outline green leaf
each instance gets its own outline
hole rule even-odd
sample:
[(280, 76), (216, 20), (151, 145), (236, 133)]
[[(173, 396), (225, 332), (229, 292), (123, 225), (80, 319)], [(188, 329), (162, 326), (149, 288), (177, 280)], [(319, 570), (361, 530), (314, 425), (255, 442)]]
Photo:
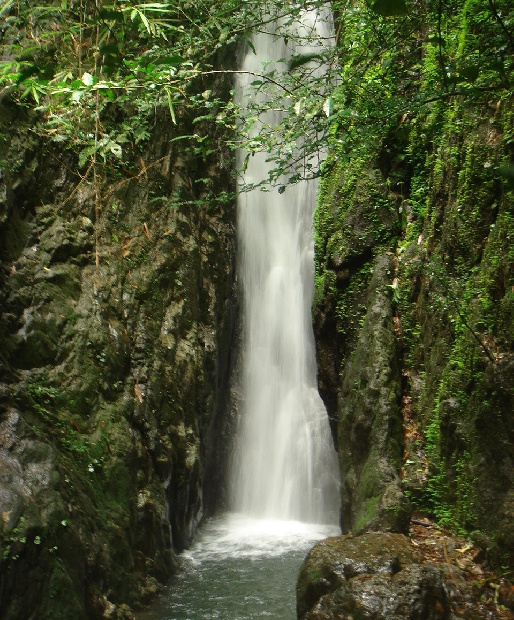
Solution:
[(123, 158), (122, 157), (122, 149), (121, 145), (115, 142), (111, 141), (110, 141), (107, 146), (112, 154), (119, 159)]
[(36, 88), (34, 84), (33, 83), (31, 89), (32, 95), (37, 104), (41, 103), (40, 102), (39, 94), (38, 93)]
[(288, 66), (288, 70), (290, 71), (311, 61), (320, 58), (320, 55), (315, 53), (311, 53), (309, 54), (302, 54), (294, 55), (289, 62)]
[(295, 112), (297, 116), (300, 116), (304, 108), (305, 102), (305, 98), (303, 97), (296, 102), (295, 101), (294, 108)]
[(175, 54), (170, 56), (170, 55), (162, 57), (162, 58), (155, 61), (155, 65), (160, 65), (177, 66), (185, 62), (185, 60), (181, 55)]
[(83, 84), (87, 86), (92, 86), (94, 82), (94, 77), (90, 73), (86, 72), (85, 71), (81, 79)]
[(173, 124), (177, 124), (171, 94), (170, 88), (166, 87), (165, 88), (167, 96), (170, 113)]
[(329, 117), (332, 115), (333, 109), (333, 99), (332, 97), (328, 97), (325, 101), (323, 106), (323, 110), (326, 116)]
[(5, 12), (12, 6), (14, 5), (14, 0), (8, 0), (8, 1), (4, 3), (4, 4), (0, 9), (0, 16)]
[(170, 2), (164, 3), (143, 3), (136, 5), (140, 9), (162, 12), (169, 12), (170, 6)]
[(35, 65), (28, 65), (20, 72), (17, 79), (17, 83), (19, 84), (23, 82), (29, 78), (37, 74), (39, 71), (38, 67)]
[(82, 90), (76, 90), (72, 92), (71, 96), (71, 100), (76, 103), (78, 103), (81, 99), (84, 94), (84, 91)]
[(408, 11), (407, 6), (404, 0), (376, 0), (372, 6), (372, 10), (377, 13), (383, 16), (392, 16), (405, 15)]
[(147, 17), (141, 12), (139, 12), (139, 15), (145, 27), (149, 34), (152, 34), (152, 29), (149, 21)]

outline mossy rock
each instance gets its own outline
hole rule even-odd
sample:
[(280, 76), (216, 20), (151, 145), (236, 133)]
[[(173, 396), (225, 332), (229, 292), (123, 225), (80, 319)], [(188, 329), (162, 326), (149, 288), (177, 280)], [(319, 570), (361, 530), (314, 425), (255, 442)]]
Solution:
[(349, 617), (360, 620), (379, 620), (391, 618), (398, 620), (416, 620), (420, 618), (450, 620), (450, 605), (441, 570), (432, 564), (419, 564), (420, 557), (408, 538), (400, 534), (382, 533), (372, 533), (355, 537), (349, 536), (329, 538), (316, 544), (309, 553), (300, 570), (297, 585), (297, 615), (300, 620), (329, 620)]

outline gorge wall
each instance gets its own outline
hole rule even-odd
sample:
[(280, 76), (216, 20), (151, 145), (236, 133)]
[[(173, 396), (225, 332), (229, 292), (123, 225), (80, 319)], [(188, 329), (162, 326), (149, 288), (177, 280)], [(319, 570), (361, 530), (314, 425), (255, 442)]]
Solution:
[[(329, 410), (338, 439), (342, 481), (342, 531), (356, 534), (376, 530), (406, 532), (411, 508), (429, 513), (444, 526), (470, 535), (497, 566), (512, 566), (514, 545), (513, 512), (514, 369), (513, 190), (512, 96), (492, 69), (494, 53), (512, 67), (512, 39), (506, 38), (508, 52), (500, 56), (501, 20), (509, 18), (509, 9), (501, 3), (499, 23), (481, 2), (461, 2), (450, 15), (433, 5), (416, 5), (410, 21), (402, 22), (402, 31), (383, 21), (381, 34), (398, 45), (378, 57), (368, 52), (377, 24), (348, 14), (339, 16), (344, 87), (339, 95), (344, 114), (332, 136), (333, 149), (317, 212), (317, 290), (314, 314), (318, 351), (320, 391)], [(348, 91), (348, 85), (354, 77), (354, 91)]]
[[(78, 175), (75, 156), (36, 136), (34, 114), (4, 97), (0, 103), (2, 153), (0, 189), (1, 306), (0, 349), (0, 502), (1, 508), (0, 601), (2, 619), (129, 617), (128, 606), (151, 598), (176, 567), (176, 553), (188, 545), (201, 517), (215, 508), (225, 446), (221, 421), (227, 399), (232, 340), (237, 310), (234, 293), (235, 209), (230, 193), (232, 185), (230, 154), (221, 143), (215, 157), (200, 157), (171, 139), (190, 130), (187, 116), (179, 119), (180, 128), (170, 122), (169, 111), (157, 111), (152, 134), (121, 171), (105, 169), (97, 178), (85, 166)], [(229, 85), (221, 79), (214, 88), (226, 94)], [(213, 143), (220, 138), (210, 129)]]

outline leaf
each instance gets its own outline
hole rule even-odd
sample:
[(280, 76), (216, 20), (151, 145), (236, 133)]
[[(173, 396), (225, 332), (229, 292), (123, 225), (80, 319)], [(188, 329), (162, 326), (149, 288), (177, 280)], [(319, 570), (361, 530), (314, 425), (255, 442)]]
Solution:
[(17, 78), (17, 84), (19, 84), (31, 77), (37, 74), (39, 71), (38, 67), (35, 65), (28, 65), (20, 72)]
[(222, 44), (226, 42), (228, 38), (230, 32), (230, 28), (225, 26), (221, 29), (219, 40)]
[(155, 61), (155, 65), (177, 66), (185, 62), (185, 59), (181, 56), (177, 54), (165, 56)]
[(32, 89), (31, 87), (33, 97), (35, 100), (38, 105), (40, 102), (40, 100), (39, 95), (36, 88), (34, 84), (32, 84)]
[(257, 54), (257, 53), (254, 45), (251, 40), (247, 40), (247, 44), (248, 46), (252, 51), (256, 56)]
[(71, 96), (71, 100), (76, 103), (78, 103), (82, 97), (84, 93), (84, 91), (82, 90), (76, 90), (72, 92)]
[(385, 17), (392, 16), (405, 15), (408, 11), (407, 6), (404, 0), (376, 0), (371, 7), (373, 11)]
[(139, 12), (139, 15), (145, 27), (149, 34), (152, 34), (152, 28), (148, 19), (144, 14), (143, 12)]
[(302, 54), (294, 55), (289, 62), (288, 66), (288, 70), (290, 71), (311, 61), (320, 58), (320, 54), (312, 53), (308, 54)]
[(113, 155), (119, 159), (123, 158), (122, 157), (122, 149), (121, 145), (115, 142), (111, 141), (108, 143), (108, 147), (110, 151)]
[(326, 116), (329, 117), (331, 116), (333, 109), (333, 99), (332, 97), (328, 97), (325, 101), (323, 106), (323, 110)]
[(85, 71), (81, 79), (82, 83), (87, 86), (92, 86), (94, 82), (94, 77), (90, 73), (86, 72)]
[(167, 3), (142, 3), (137, 5), (137, 6), (146, 10), (164, 12), (169, 12), (170, 2), (165, 2)]
[(165, 88), (167, 96), (170, 113), (173, 124), (177, 124), (171, 94), (170, 88), (166, 87)]
[(14, 2), (14, 0), (10, 0), (6, 2), (5, 3), (0, 10), (0, 16), (12, 6), (13, 6)]
[(79, 153), (79, 168), (82, 168), (90, 157), (93, 155), (94, 151), (94, 146), (88, 146)]

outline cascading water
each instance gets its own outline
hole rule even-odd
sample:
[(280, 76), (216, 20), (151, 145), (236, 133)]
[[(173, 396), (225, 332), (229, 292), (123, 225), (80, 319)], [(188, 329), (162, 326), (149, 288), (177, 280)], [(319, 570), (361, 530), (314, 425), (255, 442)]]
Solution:
[[(276, 189), (263, 191), (259, 188), (240, 193), (238, 204), (238, 224), (240, 255), (239, 271), (243, 289), (243, 347), (242, 408), (230, 480), (231, 502), (234, 511), (260, 518), (293, 519), (315, 523), (328, 522), (337, 523), (338, 492), (337, 487), (337, 461), (326, 412), (316, 388), (316, 373), (311, 314), (314, 275), (312, 225), (317, 186), (316, 181), (301, 181), (281, 193)], [(244, 107), (245, 97), (262, 97), (251, 84), (265, 65), (267, 71), (282, 67), (295, 55), (319, 51), (319, 40), (327, 41), (330, 37), (329, 24), (314, 11), (304, 13), (291, 38), (264, 33), (253, 35), (251, 48), (245, 56), (242, 76), (239, 80), (239, 102)], [(258, 183), (267, 178), (270, 166), (268, 153), (256, 153), (247, 160), (243, 182), (249, 185)], [(255, 131), (259, 131), (259, 125), (278, 126), (282, 112), (268, 111), (259, 118)], [(239, 168), (243, 167), (244, 153), (239, 153)], [(304, 43), (295, 43), (299, 32)]]
[[(295, 618), (295, 582), (300, 563), (314, 541), (338, 533), (338, 465), (326, 413), (316, 388), (316, 372), (311, 317), (313, 270), (312, 218), (317, 184), (311, 181), (291, 186), (285, 192), (256, 190), (241, 193), (238, 203), (240, 258), (239, 272), (243, 285), (244, 302), (242, 404), (230, 482), (232, 512), (211, 520), (204, 526), (191, 550), (183, 554), (183, 568), (159, 607), (140, 616), (141, 620), (198, 620), (202, 619), (251, 620), (265, 617), (269, 620), (291, 620)], [(243, 104), (246, 96), (258, 96), (249, 83), (253, 81), (251, 72), (259, 73), (274, 62), (278, 68), (296, 53), (316, 53), (319, 49), (316, 39), (327, 41), (330, 37), (329, 25), (313, 11), (304, 13), (294, 35), (255, 34), (243, 67), (249, 79), (238, 81), (239, 103)], [(267, 178), (269, 169), (265, 154), (257, 153), (247, 161), (244, 184), (260, 183)], [(267, 112), (258, 122), (274, 126), (280, 122), (279, 112)], [(298, 35), (305, 36), (306, 45), (292, 45)], [(239, 153), (241, 167), (244, 154)]]

